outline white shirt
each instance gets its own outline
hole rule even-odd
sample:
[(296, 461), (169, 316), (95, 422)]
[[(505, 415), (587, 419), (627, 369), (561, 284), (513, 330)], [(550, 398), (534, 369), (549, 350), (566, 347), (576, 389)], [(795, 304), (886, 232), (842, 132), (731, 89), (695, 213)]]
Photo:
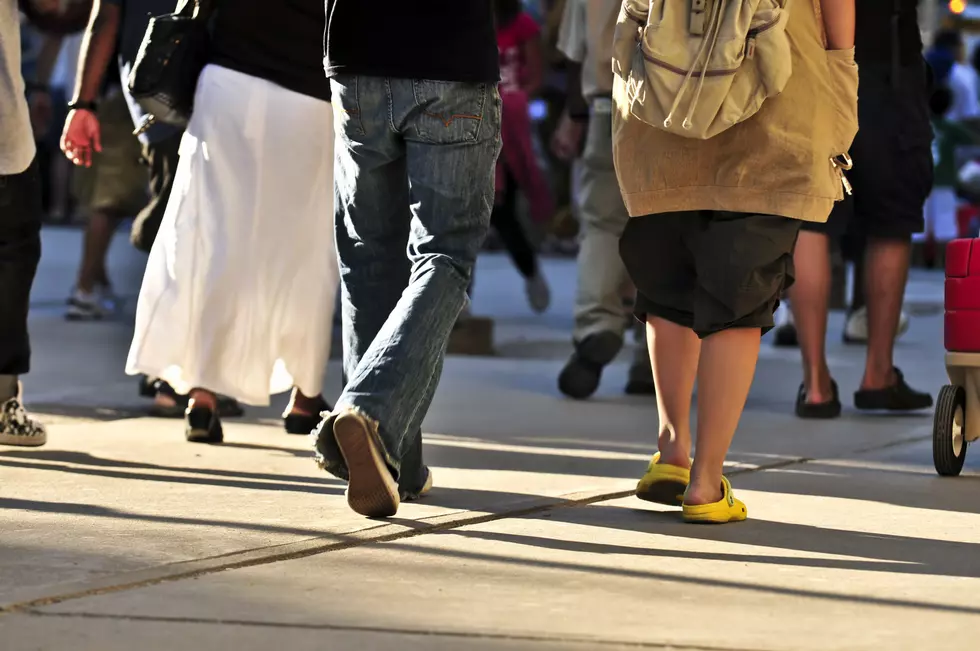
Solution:
[(972, 67), (961, 63), (955, 63), (950, 71), (949, 87), (953, 97), (953, 102), (947, 117), (951, 120), (962, 120), (980, 116), (980, 97), (978, 93), (978, 74)]

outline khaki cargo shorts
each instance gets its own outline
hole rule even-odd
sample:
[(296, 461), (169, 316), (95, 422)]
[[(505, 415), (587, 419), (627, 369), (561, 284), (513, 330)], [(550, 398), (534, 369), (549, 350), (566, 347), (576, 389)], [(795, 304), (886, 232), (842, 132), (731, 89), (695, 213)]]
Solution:
[(86, 216), (96, 211), (105, 212), (117, 217), (132, 217), (141, 211), (148, 201), (148, 170), (142, 163), (142, 147), (137, 137), (132, 133), (134, 129), (131, 116), (124, 97), (119, 90), (107, 96), (100, 106), (98, 115), (101, 127), (102, 152), (94, 155), (93, 165), (89, 168), (76, 167), (72, 179), (73, 193), (79, 207)]

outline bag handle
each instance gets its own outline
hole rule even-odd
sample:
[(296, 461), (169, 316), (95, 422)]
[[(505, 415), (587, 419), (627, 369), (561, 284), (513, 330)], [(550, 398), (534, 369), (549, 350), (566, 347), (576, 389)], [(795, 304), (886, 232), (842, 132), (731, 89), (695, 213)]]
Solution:
[(207, 20), (213, 15), (217, 2), (216, 0), (181, 0), (175, 11), (174, 15), (197, 20)]

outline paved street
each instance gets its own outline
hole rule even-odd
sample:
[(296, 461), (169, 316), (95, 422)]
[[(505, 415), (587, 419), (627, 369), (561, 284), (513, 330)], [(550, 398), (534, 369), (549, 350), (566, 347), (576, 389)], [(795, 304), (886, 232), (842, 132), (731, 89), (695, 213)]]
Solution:
[[(751, 511), (749, 522), (720, 528), (683, 525), (676, 512), (628, 496), (654, 448), (657, 409), (651, 400), (622, 395), (630, 352), (608, 370), (599, 394), (590, 402), (574, 403), (558, 396), (555, 378), (568, 353), (575, 268), (570, 260), (547, 262), (555, 302), (546, 316), (534, 316), (524, 301), (522, 284), (505, 257), (489, 256), (480, 262), (473, 312), (496, 318), (496, 357), (451, 357), (425, 429), (427, 453), (437, 486), (429, 498), (403, 507), (391, 521), (368, 521), (348, 511), (341, 483), (315, 469), (304, 438), (285, 435), (278, 417), (286, 399), (226, 422), (224, 446), (186, 444), (180, 421), (149, 418), (134, 379), (122, 374), (143, 260), (121, 236), (112, 253), (112, 273), (126, 302), (119, 319), (100, 323), (66, 324), (60, 313), (78, 260), (79, 232), (50, 229), (34, 298), (35, 371), (27, 378), (28, 402), (50, 426), (48, 447), (35, 450), (0, 448), (0, 650), (147, 651), (178, 649), (293, 650), (400, 649), (531, 651), (640, 648), (730, 651), (976, 649), (980, 618), (980, 452), (974, 451), (961, 478), (939, 479), (931, 467), (931, 414), (900, 417), (859, 416), (849, 406), (863, 366), (863, 350), (839, 344), (842, 315), (832, 317), (829, 355), (846, 407), (842, 420), (804, 423), (791, 416), (799, 377), (798, 353), (764, 346), (757, 379), (731, 455), (730, 477)], [(942, 274), (917, 271), (908, 291), (913, 327), (898, 347), (898, 362), (913, 385), (936, 392), (945, 381), (942, 354)], [(328, 369), (328, 400), (340, 393), (339, 365)]]

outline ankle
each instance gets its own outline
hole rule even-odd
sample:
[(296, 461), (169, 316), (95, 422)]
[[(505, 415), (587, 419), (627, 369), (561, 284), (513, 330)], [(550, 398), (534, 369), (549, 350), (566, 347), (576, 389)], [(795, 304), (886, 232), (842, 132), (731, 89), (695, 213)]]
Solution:
[(690, 455), (691, 448), (690, 437), (680, 437), (675, 432), (665, 431), (659, 435), (658, 444), (658, 450), (660, 454), (659, 463), (667, 464), (685, 468), (690, 468), (691, 464)]
[(696, 483), (693, 478), (687, 489), (684, 496), (684, 504), (689, 505), (697, 505), (712, 504), (721, 500), (723, 496), (720, 476), (717, 482), (710, 483), (706, 483), (702, 481)]
[(323, 410), (325, 403), (321, 394), (314, 397), (310, 397), (306, 396), (296, 388), (292, 401), (290, 411), (291, 414), (311, 416), (309, 415), (317, 415)]
[(199, 407), (209, 409), (213, 411), (217, 409), (217, 396), (213, 393), (205, 389), (192, 389), (189, 395), (189, 408)]
[(866, 369), (861, 385), (861, 389), (881, 389), (893, 386), (898, 380), (893, 364), (886, 365), (869, 365)]
[(17, 397), (18, 393), (18, 376), (14, 375), (0, 375), (0, 403), (6, 402), (6, 401)]

